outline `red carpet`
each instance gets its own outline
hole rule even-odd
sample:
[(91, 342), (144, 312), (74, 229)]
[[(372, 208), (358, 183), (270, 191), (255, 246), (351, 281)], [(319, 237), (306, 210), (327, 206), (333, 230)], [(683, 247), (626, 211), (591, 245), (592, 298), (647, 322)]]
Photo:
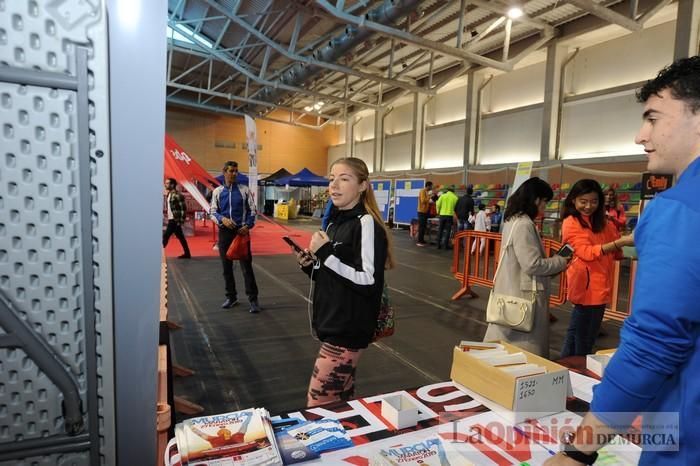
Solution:
[[(282, 240), (282, 236), (289, 236), (303, 247), (308, 247), (312, 232), (285, 227), (260, 218), (251, 232), (251, 244), (253, 256), (291, 254), (290, 247)], [(195, 236), (186, 236), (192, 257), (219, 256), (218, 250), (212, 249), (216, 242), (216, 228), (210, 220), (206, 222), (196, 221)], [(180, 243), (174, 235), (172, 235), (165, 250), (166, 257), (176, 257), (182, 254), (182, 249)]]

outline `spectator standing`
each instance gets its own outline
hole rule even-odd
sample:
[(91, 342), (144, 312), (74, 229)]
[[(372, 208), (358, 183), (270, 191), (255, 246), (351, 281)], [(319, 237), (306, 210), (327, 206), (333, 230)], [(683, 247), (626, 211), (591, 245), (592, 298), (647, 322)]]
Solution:
[(177, 181), (171, 177), (166, 180), (165, 186), (167, 197), (166, 203), (167, 207), (167, 218), (168, 222), (165, 230), (163, 234), (162, 242), (164, 249), (169, 241), (170, 235), (175, 234), (183, 249), (183, 254), (177, 257), (183, 259), (187, 259), (191, 258), (189, 247), (182, 228), (185, 220), (186, 212), (186, 203), (183, 195), (177, 189)]
[[(474, 231), (485, 232), (490, 230), (490, 219), (486, 213), (484, 204), (479, 204), (478, 211), (475, 217), (474, 226)], [(480, 255), (484, 250), (486, 241), (483, 237), (480, 241)], [(476, 250), (477, 240), (472, 243), (471, 253), (474, 254)]]
[(360, 158), (338, 159), (331, 167), (329, 187), (334, 207), (327, 232), (318, 231), (313, 234), (308, 250), (296, 254), (302, 269), (314, 280), (312, 327), (318, 339), (322, 342), (309, 385), (307, 405), (311, 407), (334, 401), (347, 400), (353, 397), (356, 367), (363, 350), (371, 343), (376, 326), (384, 285), (384, 270), (393, 266), (390, 235), (382, 219), (372, 189), (366, 164)]
[[(226, 252), (237, 235), (249, 235), (255, 223), (256, 210), (254, 200), (247, 186), (237, 183), (238, 165), (236, 161), (227, 161), (223, 166), (224, 184), (214, 190), (209, 214), (219, 227), (218, 244), (219, 255), (222, 263), (225, 282), (226, 299), (221, 307), (227, 309), (238, 304), (237, 293), (233, 269), (233, 262), (226, 258)], [(248, 260), (240, 260), (241, 269), (243, 274), (246, 294), (248, 298), (250, 307), (249, 313), (257, 313), (261, 310), (258, 301), (258, 289), (252, 265), (252, 256), (249, 245)]]
[(433, 184), (431, 181), (427, 181), (423, 189), (419, 193), (418, 207), (417, 211), (418, 223), (418, 233), (417, 246), (425, 246), (425, 240), (424, 238), (430, 211), (430, 204)]
[[(641, 411), (653, 414), (644, 416), (644, 426), (659, 413), (675, 413), (677, 417), (668, 421), (680, 426), (669, 449), (643, 444), (639, 465), (700, 465), (700, 434), (695, 424), (700, 414), (700, 379), (697, 375), (700, 368), (700, 250), (697, 246), (697, 238), (700, 233), (700, 211), (697, 206), (700, 195), (700, 56), (678, 60), (663, 70), (637, 93), (638, 100), (644, 103), (643, 123), (634, 141), (642, 146), (647, 155), (647, 170), (653, 173), (672, 173), (676, 181), (675, 186), (659, 194), (646, 207), (635, 230), (634, 240), (638, 256), (638, 269), (635, 279), (635, 294), (630, 315), (623, 324), (619, 348), (606, 368), (602, 382), (595, 387), (590, 408), (579, 427), (564, 439), (565, 450), (547, 461), (547, 466), (589, 464), (596, 462), (597, 452), (616, 432), (625, 431)], [(657, 429), (650, 432), (645, 426), (643, 434), (665, 434)]]
[(446, 192), (439, 196), (436, 202), (436, 207), (439, 217), (438, 243), (437, 248), (440, 249), (444, 245), (445, 250), (451, 248), (449, 243), (452, 230), (453, 220), (455, 213), (455, 208), (458, 198), (454, 192), (454, 186), (449, 186)]
[(499, 267), (499, 272), (493, 287), (494, 292), (525, 298), (531, 297), (533, 277), (537, 294), (533, 327), (530, 332), (524, 332), (496, 324), (489, 324), (483, 341), (504, 340), (545, 358), (549, 358), (549, 329), (548, 314), (550, 278), (565, 269), (568, 260), (560, 256), (545, 257), (545, 252), (533, 220), (538, 213), (544, 210), (547, 203), (553, 196), (553, 191), (547, 183), (539, 178), (535, 177), (525, 181), (509, 198), (505, 214), (505, 220), (502, 238), (512, 238), (503, 254)]
[(473, 193), (473, 189), (470, 185), (467, 189), (466, 194), (460, 197), (455, 208), (455, 213), (458, 223), (458, 231), (460, 231), (473, 228), (473, 224), (469, 223), (469, 216), (473, 213), (474, 207), (474, 201), (472, 197)]
[(574, 305), (561, 354), (561, 358), (575, 355), (584, 356), (591, 352), (598, 334), (606, 306), (611, 300), (611, 286), (615, 260), (622, 257), (620, 249), (624, 246), (633, 244), (631, 238), (621, 238), (614, 224), (606, 219), (602, 188), (597, 181), (590, 179), (583, 179), (576, 182), (572, 187), (564, 202), (562, 232), (562, 241), (571, 245), (574, 250), (574, 258), (567, 272), (567, 298)]
[(611, 187), (604, 191), (605, 207), (605, 212), (608, 220), (612, 222), (619, 231), (623, 231), (626, 225), (626, 215), (623, 206), (618, 202), (618, 198), (615, 190)]
[(500, 232), (501, 224), (503, 216), (501, 212), (501, 208), (497, 203), (494, 207), (494, 211), (491, 215), (491, 229), (490, 227), (491, 232), (497, 233)]

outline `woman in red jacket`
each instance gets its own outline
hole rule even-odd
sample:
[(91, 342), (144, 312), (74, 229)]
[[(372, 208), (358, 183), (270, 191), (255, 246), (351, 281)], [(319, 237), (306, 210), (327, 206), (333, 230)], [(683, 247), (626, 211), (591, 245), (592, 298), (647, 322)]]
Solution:
[(614, 260), (621, 257), (621, 247), (634, 244), (632, 235), (621, 238), (615, 224), (607, 220), (602, 189), (597, 180), (583, 179), (575, 183), (564, 202), (562, 233), (562, 241), (571, 245), (574, 250), (574, 257), (567, 271), (567, 299), (574, 304), (570, 323), (566, 334), (561, 356), (584, 355), (591, 353), (600, 326), (606, 306), (611, 300), (611, 289)]

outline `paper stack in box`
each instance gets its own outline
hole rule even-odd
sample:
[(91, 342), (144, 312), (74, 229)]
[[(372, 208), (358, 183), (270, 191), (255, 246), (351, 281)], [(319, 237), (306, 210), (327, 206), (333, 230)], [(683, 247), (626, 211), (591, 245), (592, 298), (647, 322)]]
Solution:
[(598, 351), (594, 354), (587, 355), (586, 360), (586, 368), (591, 372), (601, 377), (602, 377), (605, 370), (612, 357), (616, 350), (617, 349), (611, 349), (607, 350), (602, 350)]
[(278, 450), (267, 410), (258, 408), (251, 409), (185, 420), (175, 426), (175, 438), (182, 465), (213, 466), (282, 466), (282, 460)]
[(521, 377), (547, 373), (546, 367), (528, 362), (526, 355), (521, 351), (519, 352), (509, 353), (502, 344), (496, 343), (491, 343), (467, 341), (460, 341), (459, 348), (463, 351), (468, 352), (473, 357), (487, 364), (516, 377)]

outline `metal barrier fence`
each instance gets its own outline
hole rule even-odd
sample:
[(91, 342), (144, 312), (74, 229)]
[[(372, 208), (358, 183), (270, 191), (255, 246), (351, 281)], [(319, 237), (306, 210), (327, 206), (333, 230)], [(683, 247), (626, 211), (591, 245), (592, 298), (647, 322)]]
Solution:
[[(489, 288), (493, 288), (493, 277), (500, 257), (501, 239), (501, 233), (482, 232), (471, 230), (459, 231), (454, 237), (453, 256), (451, 271), (462, 287), (451, 297), (454, 301), (466, 295), (473, 297), (479, 297), (470, 287), (477, 285)], [(612, 300), (605, 312), (605, 318), (610, 320), (623, 321), (629, 314), (631, 309), (630, 305), (633, 293), (633, 285), (637, 265), (636, 260), (625, 259), (621, 261), (616, 261), (613, 275), (612, 292)], [(566, 273), (560, 273), (558, 279), (551, 282), (550, 306), (558, 306), (566, 303)], [(559, 242), (551, 239), (542, 239), (546, 256), (553, 254), (563, 245)]]

